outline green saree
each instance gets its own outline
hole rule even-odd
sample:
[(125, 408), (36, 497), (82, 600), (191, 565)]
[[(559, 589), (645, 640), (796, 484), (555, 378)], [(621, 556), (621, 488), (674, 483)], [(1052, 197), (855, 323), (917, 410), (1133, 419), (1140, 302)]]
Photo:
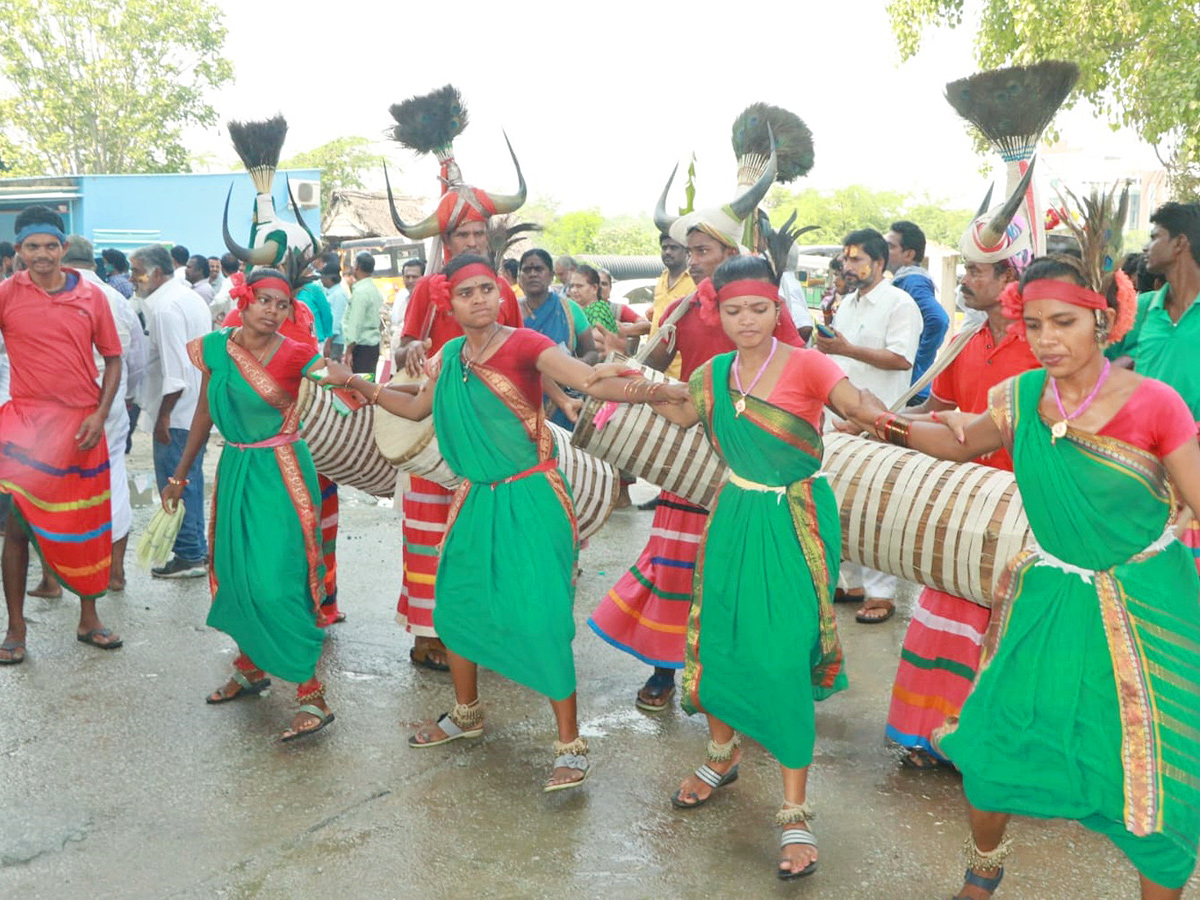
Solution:
[(1187, 548), (1164, 532), (1173, 508), (1165, 471), (1156, 455), (1112, 437), (1070, 430), (1055, 443), (1037, 408), (1047, 375), (1038, 369), (993, 388), (991, 410), (1013, 456), (1015, 473), (1037, 544), (1010, 562), (998, 592), (978, 678), (956, 724), (949, 723), (940, 745), (962, 772), (967, 798), (978, 809), (1037, 817), (1068, 817), (1110, 837), (1144, 875), (1165, 887), (1181, 887), (1193, 871), (1200, 828), (1200, 627), (1200, 585)]
[(193, 363), (209, 375), (207, 396), (212, 419), (226, 441), (217, 467), (209, 529), (211, 554), (210, 582), (213, 598), (207, 624), (231, 636), (258, 668), (298, 684), (312, 678), (322, 649), (323, 632), (317, 625), (317, 612), (323, 596), (324, 565), (320, 553), (319, 514), (320, 496), (315, 468), (305, 442), (293, 439), (300, 421), (294, 400), (249, 352), (230, 340), (226, 328), (192, 342), (188, 348)]
[(466, 480), (455, 491), (435, 583), (434, 627), (448, 649), (557, 701), (575, 692), (573, 579), (578, 543), (573, 501), (556, 465), (555, 447), (540, 404), (540, 378), (537, 399), (533, 405), (501, 367), (530, 366), (537, 357), (512, 359), (523, 336), (512, 334), (487, 363), (474, 366), (464, 380), (460, 337), (447, 342), (442, 352), (443, 367), (436, 386), (433, 415), (438, 444), (450, 468)]
[(840, 522), (833, 490), (818, 474), (823, 448), (820, 434), (809, 422), (756, 397), (747, 397), (745, 413), (736, 416), (728, 377), (734, 353), (719, 355), (694, 373), (690, 381), (692, 400), (711, 444), (732, 471), (731, 480), (721, 487), (706, 526), (697, 560), (686, 642), (683, 706), (688, 713), (706, 712), (763, 744), (785, 767), (800, 768), (811, 764), (815, 737), (814, 702), (847, 687), (831, 600), (840, 561)]

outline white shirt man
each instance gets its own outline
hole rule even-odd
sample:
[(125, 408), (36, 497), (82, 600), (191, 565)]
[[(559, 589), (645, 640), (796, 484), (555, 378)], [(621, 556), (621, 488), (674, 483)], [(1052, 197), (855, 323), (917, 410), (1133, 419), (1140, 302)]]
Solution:
[[(888, 245), (880, 233), (870, 228), (850, 233), (843, 242), (843, 278), (852, 292), (843, 299), (833, 319), (834, 337), (823, 336), (818, 329), (815, 340), (817, 348), (828, 354), (840, 365), (852, 384), (875, 394), (886, 404), (891, 405), (905, 393), (911, 382), (911, 372), (923, 327), (923, 319), (919, 307), (910, 295), (883, 280), (884, 268), (888, 260)], [(897, 581), (895, 577), (851, 563), (842, 563), (840, 590), (853, 599), (864, 595), (864, 603), (856, 615), (857, 621), (867, 624), (883, 622), (893, 615)], [(827, 416), (826, 431), (833, 427)]]
[(150, 339), (146, 377), (143, 387), (141, 426), (148, 432), (153, 433), (164, 396), (182, 391), (170, 414), (169, 428), (188, 430), (196, 407), (202, 378), (201, 373), (189, 360), (186, 348), (187, 342), (212, 331), (211, 314), (203, 299), (185, 282), (171, 276), (146, 298), (147, 324)]

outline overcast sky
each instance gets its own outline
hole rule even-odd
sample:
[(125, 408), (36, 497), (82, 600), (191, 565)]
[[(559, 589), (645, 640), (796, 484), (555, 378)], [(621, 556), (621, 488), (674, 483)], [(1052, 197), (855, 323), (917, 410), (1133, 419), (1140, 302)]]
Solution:
[[(943, 98), (944, 83), (974, 72), (970, 28), (935, 32), (919, 56), (901, 65), (883, 1), (732, 4), (722, 10), (713, 4), (612, 0), (606, 4), (473, 2), (400, 6), (383, 0), (358, 0), (308, 20), (290, 9), (271, 20), (271, 57), (262, 57), (263, 39), (241, 1), (215, 0), (226, 11), (227, 53), (234, 63), (236, 83), (215, 99), (220, 118), (262, 118), (281, 110), (290, 125), (285, 157), (345, 134), (371, 137), (392, 160), (393, 183), (409, 194), (433, 196), (437, 166), (383, 139), (391, 104), (450, 82), (461, 90), (472, 122), (454, 146), (467, 181), (506, 194), (517, 186), (500, 131), (506, 130), (522, 163), (531, 196), (554, 197), (563, 211), (594, 206), (607, 213), (649, 214), (674, 164), (697, 154), (698, 204), (724, 203), (735, 188), (735, 165), (729, 137), (731, 123), (744, 106), (761, 99), (800, 114), (814, 134), (816, 164), (809, 176), (791, 186), (827, 189), (856, 183), (942, 198), (957, 206), (975, 206), (988, 186), (964, 125)], [(1121, 154), (1138, 167), (1154, 167), (1153, 153), (1130, 134), (1115, 135), (1084, 105), (1058, 120), (1064, 137), (1104, 155)], [(218, 167), (236, 159), (223, 128), (196, 137), (196, 149), (213, 153)], [(283, 96), (270, 96), (282, 84), (277, 69), (294, 59), (307, 68), (301, 77), (288, 78)]]

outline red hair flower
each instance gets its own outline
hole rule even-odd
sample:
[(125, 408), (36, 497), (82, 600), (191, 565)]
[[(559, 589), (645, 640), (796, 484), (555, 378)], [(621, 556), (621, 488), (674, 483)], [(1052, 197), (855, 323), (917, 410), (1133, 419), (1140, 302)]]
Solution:
[(1118, 268), (1115, 273), (1116, 295), (1117, 307), (1115, 320), (1109, 334), (1109, 340), (1116, 342), (1122, 339), (1132, 328), (1136, 318), (1137, 308), (1137, 292), (1130, 278), (1125, 272)]
[(696, 294), (699, 302), (699, 314), (701, 321), (710, 326), (720, 326), (720, 317), (717, 292), (712, 283), (711, 278), (705, 278), (697, 288)]
[(427, 282), (430, 300), (440, 312), (450, 313), (452, 308), (451, 303), (451, 290), (449, 281), (443, 274), (438, 273), (429, 277)]
[(1011, 320), (1007, 330), (1012, 333), (1025, 338), (1025, 328), (1023, 320), (1023, 312), (1024, 300), (1018, 282), (1012, 281), (1004, 288), (1000, 295), (999, 300), (1004, 317)]
[(245, 283), (245, 275), (238, 271), (229, 277), (233, 284), (229, 292), (230, 298), (236, 302), (236, 306), (238, 310), (244, 310), (254, 299), (254, 293), (252, 288)]

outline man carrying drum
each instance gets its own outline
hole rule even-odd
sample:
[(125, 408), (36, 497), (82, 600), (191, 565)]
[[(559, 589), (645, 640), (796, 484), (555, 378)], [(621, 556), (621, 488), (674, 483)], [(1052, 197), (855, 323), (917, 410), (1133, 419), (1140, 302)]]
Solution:
[[(675, 691), (675, 671), (683, 667), (687, 621), (691, 603), (694, 569), (708, 511), (671, 492), (663, 491), (655, 508), (650, 539), (635, 563), (606, 595), (588, 621), (599, 637), (654, 667), (654, 672), (637, 694), (636, 705), (647, 713), (666, 710)], [(770, 165), (756, 183), (725, 207), (697, 211), (678, 218), (667, 216), (665, 205), (670, 180), (659, 201), (654, 220), (662, 233), (687, 247), (690, 275), (697, 285), (708, 279), (724, 260), (749, 252), (741, 243), (745, 218), (752, 215), (776, 176), (774, 154)], [(667, 307), (660, 320), (660, 328), (684, 304), (687, 310), (673, 327), (674, 334), (658, 345), (645, 360), (650, 367), (663, 372), (678, 355), (684, 380), (715, 355), (736, 349), (719, 325), (706, 324), (697, 313), (699, 298), (695, 292)], [(775, 333), (781, 342), (799, 346), (803, 344), (785, 304)]]
[[(999, 301), (1002, 290), (1016, 281), (1033, 256), (1029, 227), (1011, 199), (1009, 205), (977, 216), (960, 240), (960, 251), (966, 270), (960, 286), (964, 305), (985, 314), (986, 319), (944, 370), (934, 378), (929, 399), (911, 412), (933, 414), (956, 409), (973, 415), (987, 410), (989, 390), (998, 383), (1039, 365), (1023, 335), (1011, 333)], [(957, 715), (974, 681), (991, 610), (968, 600), (926, 586), (918, 599), (904, 642), (886, 727), (888, 737), (908, 751), (901, 761), (912, 768), (932, 768), (946, 763), (932, 745), (932, 735), (949, 717)], [(1012, 472), (1012, 460), (1005, 449), (978, 458), (977, 462)], [(1025, 195), (1021, 187), (1016, 203)]]
[[(417, 224), (405, 224), (391, 203), (392, 218), (400, 233), (413, 240), (439, 237), (443, 258), (431, 265), (431, 272), (414, 285), (407, 307), (396, 358), (411, 379), (422, 376), (426, 359), (439, 352), (446, 342), (464, 333), (450, 312), (437, 309), (430, 296), (431, 278), (450, 260), (465, 253), (488, 255), (488, 222), (491, 216), (513, 212), (525, 202), (526, 186), (514, 153), (513, 160), (520, 181), (516, 195), (491, 194), (465, 183), (453, 155), (452, 138), (462, 128), (453, 123), (466, 120), (458, 92), (448, 86), (426, 97), (415, 97), (391, 108), (397, 123), (395, 138), (407, 147), (425, 152), (433, 149), (441, 163), (442, 196), (435, 213)], [(444, 647), (433, 626), (434, 586), (438, 562), (438, 549), (445, 533), (453, 491), (426, 479), (411, 475), (410, 488), (403, 497), (403, 584), (397, 607), (397, 619), (416, 639), (409, 656), (414, 665), (438, 671), (448, 671)], [(501, 326), (522, 327), (523, 321), (516, 297), (507, 282), (498, 280), (501, 303), (498, 321)]]

